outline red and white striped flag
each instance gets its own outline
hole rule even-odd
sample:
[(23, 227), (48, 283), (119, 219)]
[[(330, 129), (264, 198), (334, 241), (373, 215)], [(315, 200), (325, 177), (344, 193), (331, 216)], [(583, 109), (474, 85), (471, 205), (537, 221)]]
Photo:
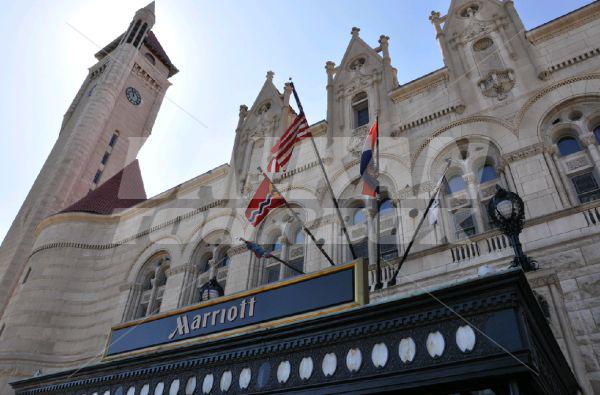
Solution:
[(303, 139), (311, 136), (306, 118), (302, 111), (294, 120), (271, 151), (272, 157), (267, 166), (267, 172), (276, 172), (285, 171), (292, 154), (293, 150), (295, 144)]

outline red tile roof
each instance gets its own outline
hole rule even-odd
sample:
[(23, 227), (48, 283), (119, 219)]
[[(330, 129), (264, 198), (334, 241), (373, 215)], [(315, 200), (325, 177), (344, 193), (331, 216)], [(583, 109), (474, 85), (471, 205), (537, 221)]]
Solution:
[(135, 205), (147, 199), (140, 170), (138, 161), (135, 160), (119, 172), (96, 188), (81, 199), (61, 212), (85, 212), (105, 215), (109, 215)]

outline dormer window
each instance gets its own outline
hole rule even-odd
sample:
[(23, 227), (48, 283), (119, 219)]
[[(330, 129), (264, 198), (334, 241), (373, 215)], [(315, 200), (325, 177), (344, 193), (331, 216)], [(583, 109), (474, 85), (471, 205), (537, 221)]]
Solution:
[(258, 108), (257, 113), (259, 115), (261, 115), (269, 111), (271, 107), (271, 103), (269, 102), (267, 102), (263, 104)]
[(366, 93), (362, 92), (355, 95), (352, 100), (352, 106), (354, 117), (354, 127), (356, 128), (360, 127), (369, 123), (368, 98)]
[(366, 62), (366, 58), (362, 57), (361, 57), (352, 61), (349, 66), (349, 69), (353, 71), (356, 71), (362, 68)]
[(474, 16), (479, 10), (479, 6), (477, 3), (473, 3), (464, 7), (459, 11), (459, 15), (464, 18), (470, 18)]

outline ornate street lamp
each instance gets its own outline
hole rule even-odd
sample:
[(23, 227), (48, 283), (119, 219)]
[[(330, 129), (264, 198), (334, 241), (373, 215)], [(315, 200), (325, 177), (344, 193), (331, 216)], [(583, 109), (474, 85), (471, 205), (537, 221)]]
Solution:
[(209, 273), (209, 281), (203, 284), (199, 291), (200, 293), (200, 300), (205, 301), (217, 298), (224, 295), (224, 291), (222, 287), (218, 282), (216, 278), (217, 271), (216, 269), (217, 263), (214, 259), (208, 262), (210, 266)]
[(497, 191), (488, 204), (488, 214), (491, 222), (501, 230), (510, 240), (515, 253), (515, 258), (511, 267), (521, 267), (525, 272), (537, 269), (537, 263), (524, 254), (519, 239), (519, 235), (523, 229), (524, 215), (524, 205), (523, 201), (518, 194), (508, 191), (497, 185)]
[(199, 291), (200, 293), (200, 297), (201, 301), (205, 301), (217, 298), (224, 295), (224, 290), (215, 278), (213, 277), (201, 287)]

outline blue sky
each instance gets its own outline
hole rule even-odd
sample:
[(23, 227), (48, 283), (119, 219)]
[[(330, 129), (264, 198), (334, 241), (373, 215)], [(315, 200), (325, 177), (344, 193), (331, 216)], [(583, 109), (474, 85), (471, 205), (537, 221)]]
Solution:
[[(352, 25), (361, 27), (361, 37), (375, 47), (380, 34), (389, 35), (392, 64), (397, 68), (400, 84), (444, 66), (429, 15), (432, 10), (446, 13), (451, 0), (387, 1), (325, 1), (158, 0), (156, 6), (157, 21), (154, 31), (180, 72), (171, 79), (172, 83), (150, 138), (140, 152), (140, 160), (147, 192), (150, 197), (230, 160), (239, 104), (251, 105), (264, 81), (266, 71), (274, 70), (276, 86), (280, 87), (292, 76), (301, 95), (308, 119), (312, 123), (325, 118), (326, 105), (324, 64), (328, 59), (339, 63), (349, 40)], [(3, 60), (0, 75), (0, 118), (2, 122), (3, 150), (0, 160), (2, 192), (0, 196), (0, 238), (4, 237), (58, 135), (62, 117), (95, 60), (94, 53), (125, 30), (136, 10), (147, 4), (148, 0), (94, 0), (28, 1), (0, 0), (0, 35), (3, 39)], [(515, 4), (528, 30), (590, 2), (586, 0), (516, 0)]]

